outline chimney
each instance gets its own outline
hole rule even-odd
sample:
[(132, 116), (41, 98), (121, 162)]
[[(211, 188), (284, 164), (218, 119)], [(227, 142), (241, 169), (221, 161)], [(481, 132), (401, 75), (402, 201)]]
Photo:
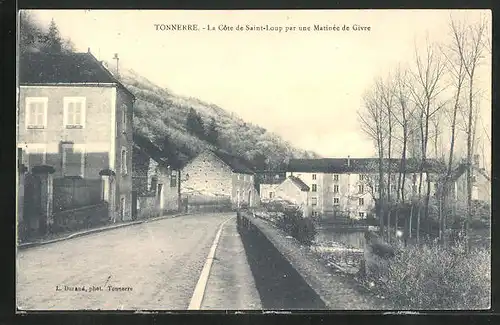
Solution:
[(88, 53), (91, 53), (90, 47), (88, 47)]
[(350, 157), (348, 154), (347, 159), (347, 167), (350, 167)]
[(115, 53), (113, 59), (116, 60), (116, 74), (118, 78), (119, 76), (119, 60), (118, 53)]

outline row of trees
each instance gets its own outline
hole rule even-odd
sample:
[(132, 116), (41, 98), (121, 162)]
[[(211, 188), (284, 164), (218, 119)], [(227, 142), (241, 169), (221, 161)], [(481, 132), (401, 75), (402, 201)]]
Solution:
[[(412, 212), (409, 216), (408, 223), (409, 237), (412, 237), (413, 207), (416, 207), (416, 242), (420, 241), (421, 219), (427, 220), (429, 216), (429, 206), (432, 180), (437, 184), (437, 217), (439, 224), (439, 240), (445, 242), (446, 219), (453, 180), (453, 173), (459, 163), (463, 163), (466, 169), (467, 193), (465, 230), (468, 238), (472, 212), (472, 174), (473, 157), (477, 149), (477, 124), (482, 90), (479, 85), (478, 72), (480, 66), (486, 63), (491, 50), (488, 32), (488, 22), (484, 16), (480, 21), (472, 24), (450, 17), (449, 27), (450, 37), (448, 41), (443, 43), (430, 43), (428, 39), (424, 49), (415, 47), (415, 60), (406, 66), (400, 65), (388, 74), (375, 80), (374, 86), (366, 92), (363, 107), (357, 112), (363, 130), (374, 142), (377, 149), (378, 165), (378, 184), (377, 213), (379, 217), (381, 231), (390, 239), (390, 232), (387, 228), (390, 224), (392, 208), (410, 205)], [(415, 162), (418, 175), (417, 194), (407, 198), (404, 189), (409, 160)], [(394, 172), (397, 176), (397, 192), (390, 191)], [(465, 143), (465, 161), (459, 158), (458, 149)], [(425, 177), (430, 165), (434, 165), (435, 178)], [(401, 158), (397, 166), (390, 166), (391, 158)], [(450, 143), (447, 148), (440, 148), (439, 140)]]

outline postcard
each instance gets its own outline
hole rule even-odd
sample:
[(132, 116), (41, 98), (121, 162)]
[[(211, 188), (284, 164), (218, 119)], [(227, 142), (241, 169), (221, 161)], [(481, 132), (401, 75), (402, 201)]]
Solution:
[(79, 310), (144, 311), (226, 310), (230, 311), (369, 310), (396, 312), (431, 310), (487, 310), (491, 304), (491, 124), (492, 16), (489, 10), (237, 10), (216, 11), (166, 10), (19, 10), (18, 34), (16, 305), (18, 312)]

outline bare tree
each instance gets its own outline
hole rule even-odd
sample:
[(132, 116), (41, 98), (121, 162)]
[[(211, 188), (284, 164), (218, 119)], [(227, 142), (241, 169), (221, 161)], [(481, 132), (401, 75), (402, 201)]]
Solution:
[(377, 86), (375, 88), (365, 94), (363, 99), (364, 101), (364, 109), (358, 112), (361, 128), (365, 133), (369, 137), (373, 140), (377, 149), (378, 157), (378, 184), (379, 191), (378, 200), (376, 201), (377, 213), (380, 225), (380, 232), (384, 235), (384, 228), (385, 202), (384, 179), (384, 169), (383, 171), (385, 135), (384, 133), (385, 125), (385, 111), (382, 103), (381, 94)]
[[(414, 121), (415, 106), (411, 101), (411, 95), (410, 88), (412, 87), (411, 82), (410, 73), (407, 69), (403, 69), (399, 65), (395, 74), (395, 83), (394, 87), (395, 93), (396, 103), (393, 116), (401, 131), (400, 138), (397, 134), (395, 137), (399, 141), (401, 145), (398, 180), (397, 181), (397, 198), (398, 206), (405, 207), (406, 194), (405, 190), (406, 186), (407, 170), (408, 166), (407, 161), (408, 155), (415, 159), (415, 156), (408, 152), (412, 145), (412, 141), (411, 136), (415, 134), (415, 128), (412, 122)], [(405, 217), (405, 229), (407, 229), (407, 236), (411, 239), (411, 231), (413, 214), (411, 213)], [(397, 210), (395, 227), (397, 230), (397, 223), (399, 219), (399, 210)]]
[(446, 175), (441, 186), (439, 195), (440, 199), (439, 216), (439, 233), (441, 242), (445, 244), (444, 234), (446, 231), (446, 218), (443, 214), (443, 209), (447, 209), (447, 198), (450, 191), (452, 170), (454, 163), (453, 159), (456, 139), (457, 125), (457, 114), (460, 109), (461, 101), (466, 74), (463, 61), (460, 54), (465, 46), (465, 34), (459, 31), (462, 29), (451, 19), (450, 26), (452, 41), (448, 46), (442, 48), (442, 52), (447, 61), (447, 71), (451, 79), (451, 85), (453, 89), (453, 94), (452, 103), (449, 109), (444, 111), (448, 117), (450, 124), (450, 145), (447, 163)]
[[(418, 188), (419, 202), (422, 200), (422, 190), (424, 169), (426, 168), (427, 164), (429, 133), (429, 125), (433, 115), (442, 108), (443, 104), (438, 102), (438, 96), (443, 90), (441, 83), (445, 70), (445, 64), (438, 51), (436, 51), (436, 46), (427, 43), (425, 54), (421, 55), (415, 48), (416, 56), (416, 69), (413, 73), (413, 81), (411, 89), (412, 98), (419, 110), (419, 122), (421, 141), (421, 160), (419, 166), (419, 184)], [(427, 173), (426, 182), (426, 189), (424, 199), (424, 216), (427, 220), (428, 213), (430, 190), (430, 180), (429, 173)], [(419, 242), (420, 230), (421, 209), (419, 209), (417, 216), (417, 242)]]
[(478, 105), (476, 105), (476, 96), (478, 91), (476, 87), (476, 81), (477, 77), (476, 73), (477, 69), (482, 62), (484, 58), (487, 22), (484, 16), (477, 24), (460, 24), (452, 18), (451, 21), (451, 27), (454, 34), (457, 38), (461, 40), (461, 46), (456, 46), (457, 53), (462, 64), (466, 74), (466, 87), (468, 91), (466, 103), (466, 110), (465, 114), (466, 118), (467, 152), (467, 157), (466, 161), (467, 167), (466, 171), (467, 187), (467, 206), (466, 233), (467, 242), (466, 249), (469, 250), (470, 246), (470, 226), (472, 214), (472, 160), (474, 152), (475, 128), (478, 111)]
[(399, 169), (397, 201), (401, 200), (404, 204), (405, 200), (405, 186), (407, 163), (407, 157), (410, 134), (412, 131), (411, 119), (413, 118), (414, 108), (410, 100), (410, 84), (409, 71), (405, 69), (403, 70), (399, 66), (395, 75), (395, 94), (397, 105), (395, 105), (394, 113), (393, 115), (396, 122), (401, 128), (401, 138), (395, 137), (401, 141), (401, 157)]
[(393, 168), (392, 163), (393, 134), (394, 132), (394, 108), (396, 100), (395, 96), (394, 81), (390, 73), (385, 80), (379, 79), (376, 84), (376, 87), (379, 93), (383, 108), (383, 112), (385, 117), (384, 130), (383, 135), (386, 139), (387, 149), (387, 165), (386, 163), (387, 178), (386, 199), (382, 203), (388, 208), (383, 211), (387, 214), (387, 238), (390, 242), (390, 231), (392, 208), (392, 189), (391, 185)]

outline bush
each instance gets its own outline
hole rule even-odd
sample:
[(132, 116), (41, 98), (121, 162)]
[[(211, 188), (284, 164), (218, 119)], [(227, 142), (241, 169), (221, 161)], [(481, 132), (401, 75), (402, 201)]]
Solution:
[(456, 247), (444, 249), (436, 245), (423, 247), (411, 246), (398, 252), (389, 264), (383, 276), (384, 280), (380, 284), (382, 291), (402, 309), (486, 309), (490, 307), (491, 280), (490, 253), (488, 249), (479, 249), (466, 255), (461, 244)]
[(316, 231), (315, 226), (311, 218), (303, 218), (303, 213), (301, 207), (287, 207), (283, 212), (283, 217), (280, 223), (280, 227), (303, 244), (310, 245), (314, 239), (316, 235)]

